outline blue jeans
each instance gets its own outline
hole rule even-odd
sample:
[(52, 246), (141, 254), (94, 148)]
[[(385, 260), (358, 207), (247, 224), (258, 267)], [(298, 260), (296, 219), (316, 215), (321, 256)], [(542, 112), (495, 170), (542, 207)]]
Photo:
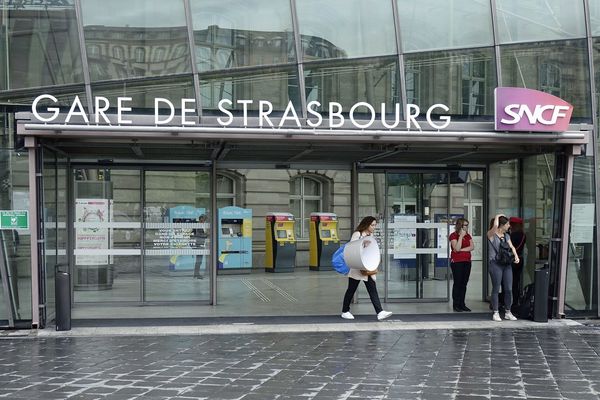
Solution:
[(512, 305), (512, 286), (513, 278), (511, 265), (502, 265), (498, 264), (494, 261), (490, 260), (488, 264), (490, 277), (492, 281), (492, 290), (491, 301), (493, 310), (498, 312), (498, 295), (501, 287), (504, 287), (504, 303), (505, 309), (509, 311)]

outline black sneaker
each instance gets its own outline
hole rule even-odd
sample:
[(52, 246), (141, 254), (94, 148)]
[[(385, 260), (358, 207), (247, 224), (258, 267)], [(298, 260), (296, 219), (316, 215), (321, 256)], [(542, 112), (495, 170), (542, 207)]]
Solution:
[(465, 305), (462, 305), (461, 307), (462, 311), (469, 312), (473, 311)]
[(453, 306), (453, 310), (456, 312), (461, 312), (464, 310), (461, 307), (457, 306)]

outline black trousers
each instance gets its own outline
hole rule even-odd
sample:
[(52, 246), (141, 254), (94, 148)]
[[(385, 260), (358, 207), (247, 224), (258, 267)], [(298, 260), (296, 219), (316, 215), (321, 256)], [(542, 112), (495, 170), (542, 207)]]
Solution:
[[(369, 276), (367, 281), (364, 281), (366, 287), (372, 303), (376, 313), (378, 313), (383, 310), (381, 305), (376, 286), (376, 282)], [(346, 312), (350, 311), (350, 304), (355, 293), (361, 280), (356, 280), (352, 278), (348, 278), (348, 287), (345, 293), (343, 304), (342, 312)]]
[(451, 263), (451, 268), (453, 276), (453, 283), (452, 292), (453, 306), (460, 307), (465, 305), (465, 299), (467, 287), (471, 271), (471, 261), (467, 262), (461, 262)]

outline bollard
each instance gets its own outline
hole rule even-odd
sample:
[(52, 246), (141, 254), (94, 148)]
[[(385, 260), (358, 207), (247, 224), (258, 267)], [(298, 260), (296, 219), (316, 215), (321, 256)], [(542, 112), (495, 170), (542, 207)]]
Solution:
[(543, 267), (535, 270), (534, 279), (534, 311), (533, 320), (537, 322), (548, 322), (548, 301), (549, 279), (549, 267), (547, 263)]
[(71, 330), (71, 300), (70, 279), (70, 275), (68, 272), (59, 270), (58, 264), (55, 268), (55, 291), (56, 313), (56, 330), (60, 331)]

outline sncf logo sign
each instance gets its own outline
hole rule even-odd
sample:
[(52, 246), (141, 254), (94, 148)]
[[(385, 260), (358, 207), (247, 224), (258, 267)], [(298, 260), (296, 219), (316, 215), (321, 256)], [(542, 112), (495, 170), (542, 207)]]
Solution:
[(495, 130), (500, 131), (528, 131), (551, 132), (562, 132), (568, 130), (569, 123), (573, 109), (572, 105), (557, 97), (540, 91), (522, 88), (500, 87), (495, 89), (495, 103), (496, 107), (495, 120)]

